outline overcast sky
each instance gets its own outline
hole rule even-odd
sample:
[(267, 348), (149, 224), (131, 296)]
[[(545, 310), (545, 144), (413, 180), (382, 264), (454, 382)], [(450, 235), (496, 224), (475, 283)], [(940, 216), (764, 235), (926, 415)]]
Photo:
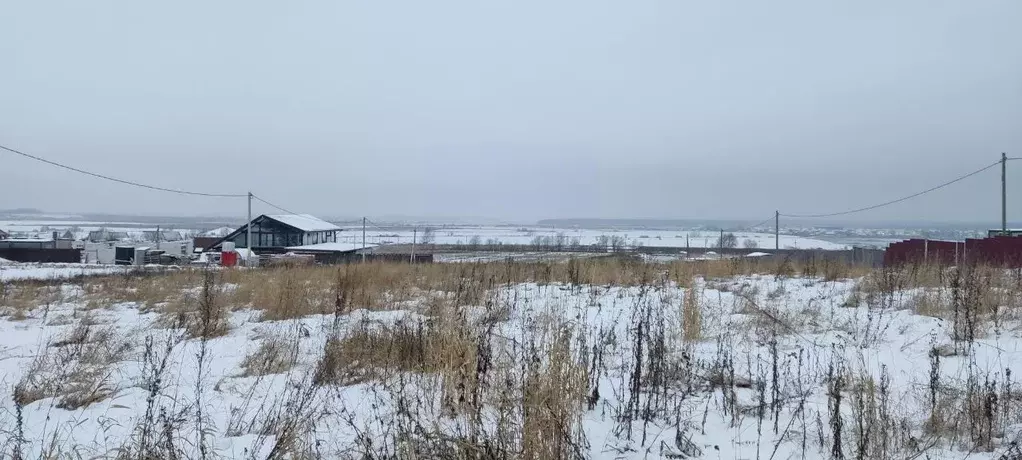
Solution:
[[(225, 193), (252, 191), (292, 210), (332, 216), (475, 216), (511, 220), (563, 217), (768, 218), (776, 208), (789, 213), (831, 212), (910, 194), (996, 161), (1002, 151), (1022, 157), (1022, 2), (1017, 0), (781, 1), (584, 0), (204, 1), (0, 1), (0, 144), (102, 173), (173, 188)], [(244, 214), (244, 200), (180, 197), (108, 183), (0, 152), (0, 208), (35, 207), (53, 211)], [(864, 219), (998, 220), (999, 171), (993, 170), (931, 196), (857, 217)], [(1022, 163), (1010, 166), (1010, 217), (1022, 220)]]

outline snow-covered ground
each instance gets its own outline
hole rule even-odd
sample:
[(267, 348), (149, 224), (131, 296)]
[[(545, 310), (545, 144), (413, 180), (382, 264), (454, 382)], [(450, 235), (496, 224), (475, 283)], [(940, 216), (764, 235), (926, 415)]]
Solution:
[[(571, 259), (580, 259), (605, 255), (604, 254), (589, 252), (569, 252), (486, 252), (442, 253), (434, 255), (434, 261), (439, 263), (492, 262), (501, 262), (510, 260), (520, 262), (553, 261), (563, 261)], [(676, 256), (673, 260), (677, 260)]]
[(0, 259), (0, 282), (8, 282), (28, 280), (44, 281), (49, 280), (64, 280), (84, 276), (95, 276), (117, 274), (123, 274), (142, 271), (155, 272), (183, 269), (176, 266), (151, 265), (141, 266), (130, 266), (95, 264), (47, 263), (21, 263)]
[(25, 280), (29, 279), (38, 280), (65, 279), (80, 276), (108, 274), (124, 272), (125, 268), (120, 266), (106, 265), (78, 264), (35, 264), (4, 262), (0, 261), (0, 281)]
[[(970, 344), (952, 344), (948, 321), (911, 312), (920, 290), (906, 290), (873, 297), (863, 294), (862, 281), (756, 276), (697, 280), (690, 290), (666, 281), (640, 287), (517, 284), (496, 287), (480, 305), (462, 307), (469, 328), (491, 323), (482, 346), (498, 350), (488, 368), (532, 352), (541, 367), (563, 346), (570, 351), (568, 361), (578, 358), (587, 395), (576, 424), (544, 435), (578, 441), (561, 447), (589, 459), (685, 458), (763, 459), (830, 458), (838, 425), (845, 457), (877, 458), (881, 438), (898, 454), (881, 458), (998, 459), (1018, 437), (1020, 408), (1010, 381), (1022, 371), (1022, 347), (1017, 320), (1007, 318), (987, 328)], [(402, 374), (321, 388), (310, 384), (328, 337), (350, 334), (366, 325), (422, 324), (430, 301), (412, 299), (394, 303), (391, 310), (307, 316), (284, 321), (262, 321), (256, 308), (230, 312), (228, 334), (205, 343), (169, 328), (158, 312), (131, 302), (96, 305), (79, 286), (63, 285), (61, 301), (38, 307), (20, 319), (0, 318), (0, 370), (5, 388), (39, 387), (57, 394), (27, 403), (19, 413), (12, 397), (0, 397), (0, 440), (19, 439), (24, 458), (39, 458), (55, 445), (65, 457), (104, 458), (142, 437), (179, 439), (182, 458), (200, 458), (202, 448), (225, 458), (266, 458), (281, 442), (297, 442), (320, 458), (360, 458), (360, 450), (401, 451), (393, 443), (398, 429), (416, 436), (443, 433), (459, 441), (471, 436), (499, 439), (497, 415), (483, 410), (484, 420), (453, 416), (435, 408), (445, 383), (426, 374)], [(975, 377), (985, 394), (1005, 395), (991, 413), (998, 418), (989, 450), (962, 434), (932, 435), (925, 426), (935, 423), (930, 394), (940, 406), (960, 395)], [(295, 367), (265, 376), (245, 375), (243, 361), (275, 336), (294, 339)], [(88, 365), (103, 364), (94, 388), (53, 387), (84, 361), (82, 349), (92, 354)], [(465, 369), (491, 377), (486, 387), (497, 393), (504, 381), (473, 357)], [(931, 350), (963, 349), (945, 354), (935, 366)], [(952, 402), (945, 417), (964, 418)], [(150, 417), (159, 433), (138, 428)], [(934, 374), (941, 384), (930, 393)]]
[[(122, 232), (127, 233), (129, 238), (141, 240), (145, 232), (151, 232), (157, 229), (156, 225), (127, 222), (58, 221), (0, 221), (0, 229), (8, 232), (16, 237), (35, 237), (50, 238), (53, 232), (57, 232), (61, 236), (68, 231), (72, 233), (77, 241), (88, 237), (90, 232), (104, 229), (111, 232)], [(161, 231), (176, 231), (186, 237), (207, 232), (201, 229), (185, 228), (170, 228), (162, 226)], [(222, 229), (216, 229), (203, 236), (221, 236)]]
[[(539, 244), (553, 246), (559, 235), (563, 236), (563, 245), (567, 246), (576, 242), (586, 246), (596, 244), (602, 237), (607, 239), (620, 238), (626, 246), (711, 248), (717, 246), (720, 234), (712, 231), (619, 230), (565, 229), (542, 227), (455, 227), (455, 228), (435, 228), (432, 242), (438, 244), (485, 244), (526, 245)], [(366, 232), (366, 242), (376, 244), (412, 244), (413, 240), (422, 243), (422, 230), (414, 236), (412, 231), (369, 228)], [(848, 248), (845, 244), (834, 243), (822, 240), (781, 234), (780, 239), (780, 248), (841, 250)], [(771, 233), (758, 233), (736, 232), (738, 246), (745, 246), (748, 240), (756, 248), (775, 248), (775, 236)], [(349, 228), (343, 230), (338, 241), (353, 243), (362, 242), (361, 228)]]
[[(609, 241), (616, 238), (628, 246), (665, 247), (685, 247), (704, 248), (717, 246), (720, 233), (713, 231), (672, 230), (573, 229), (530, 226), (517, 227), (507, 226), (438, 226), (434, 228), (433, 244), (490, 244), (523, 245), (537, 244), (552, 245), (561, 237), (563, 244), (594, 245), (603, 238)], [(119, 222), (110, 223), (63, 221), (0, 221), (0, 228), (13, 234), (48, 237), (52, 231), (64, 232), (72, 228), (76, 239), (86, 238), (89, 232), (101, 229), (118, 232), (127, 232), (130, 238), (141, 239), (144, 231), (156, 231), (156, 226)], [(417, 233), (410, 229), (383, 229), (370, 226), (366, 231), (366, 243), (375, 245), (388, 244), (409, 244), (422, 241), (424, 228), (419, 229)], [(846, 249), (848, 245), (816, 239), (782, 234), (780, 238), (780, 248), (811, 249)], [(775, 241), (773, 233), (737, 232), (737, 245), (744, 246), (748, 242), (760, 248), (774, 248)], [(361, 246), (363, 239), (361, 227), (345, 227), (339, 235), (338, 242)], [(223, 236), (232, 229), (224, 228), (214, 230), (185, 228), (161, 228), (166, 231), (178, 231), (184, 235), (203, 234), (207, 236)]]

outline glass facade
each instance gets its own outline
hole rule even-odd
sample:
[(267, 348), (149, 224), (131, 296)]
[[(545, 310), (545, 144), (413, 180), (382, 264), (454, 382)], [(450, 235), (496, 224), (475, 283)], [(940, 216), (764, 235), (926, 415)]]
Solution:
[[(305, 233), (269, 220), (263, 220), (252, 225), (252, 237), (256, 248), (280, 248), (332, 242), (337, 242), (336, 231), (326, 231)], [(238, 248), (247, 248), (247, 231), (243, 229), (237, 234), (227, 240), (233, 241)]]

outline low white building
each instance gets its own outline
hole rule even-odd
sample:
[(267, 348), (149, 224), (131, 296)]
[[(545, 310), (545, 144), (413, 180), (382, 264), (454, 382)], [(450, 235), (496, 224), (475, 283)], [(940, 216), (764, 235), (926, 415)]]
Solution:
[(84, 262), (98, 264), (114, 264), (116, 259), (116, 247), (145, 247), (151, 250), (163, 251), (165, 254), (186, 259), (191, 257), (193, 253), (193, 242), (190, 240), (181, 240), (177, 241), (162, 241), (158, 243), (125, 242), (121, 241), (101, 242), (86, 242), (82, 245)]

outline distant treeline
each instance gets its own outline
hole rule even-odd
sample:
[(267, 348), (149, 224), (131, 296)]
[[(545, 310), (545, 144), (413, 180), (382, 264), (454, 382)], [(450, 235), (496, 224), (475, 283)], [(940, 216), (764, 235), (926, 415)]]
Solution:
[(567, 219), (547, 219), (538, 221), (536, 225), (564, 228), (589, 228), (600, 229), (611, 228), (634, 229), (640, 228), (659, 229), (689, 229), (693, 228), (722, 229), (746, 228), (750, 221), (726, 220), (693, 220), (671, 219), (608, 219), (586, 218), (569, 218)]

